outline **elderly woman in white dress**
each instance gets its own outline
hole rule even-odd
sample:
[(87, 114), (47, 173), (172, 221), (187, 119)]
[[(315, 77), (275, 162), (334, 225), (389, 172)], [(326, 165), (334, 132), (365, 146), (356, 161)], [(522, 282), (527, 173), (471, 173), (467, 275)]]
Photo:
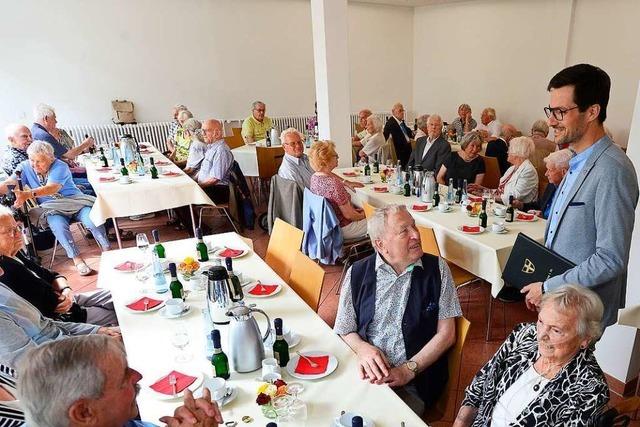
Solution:
[[(507, 160), (512, 166), (507, 169), (500, 180), (496, 194), (502, 201), (506, 205), (509, 201), (510, 196), (524, 203), (530, 203), (536, 201), (538, 197), (538, 175), (535, 168), (529, 159), (536, 149), (533, 140), (529, 137), (518, 137), (510, 140)], [(476, 193), (481, 193), (484, 188), (478, 185), (470, 185), (470, 191)]]
[(362, 162), (366, 162), (375, 156), (386, 142), (382, 131), (383, 123), (379, 117), (371, 115), (367, 119), (366, 126), (367, 134), (361, 141), (363, 147), (358, 154)]

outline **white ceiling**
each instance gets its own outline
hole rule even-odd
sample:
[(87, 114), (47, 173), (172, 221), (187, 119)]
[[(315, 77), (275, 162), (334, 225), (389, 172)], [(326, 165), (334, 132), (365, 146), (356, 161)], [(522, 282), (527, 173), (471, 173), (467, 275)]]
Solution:
[(450, 3), (465, 1), (471, 1), (469, 0), (349, 0), (355, 2), (365, 3), (384, 4), (389, 5), (411, 7), (433, 5), (435, 4)]

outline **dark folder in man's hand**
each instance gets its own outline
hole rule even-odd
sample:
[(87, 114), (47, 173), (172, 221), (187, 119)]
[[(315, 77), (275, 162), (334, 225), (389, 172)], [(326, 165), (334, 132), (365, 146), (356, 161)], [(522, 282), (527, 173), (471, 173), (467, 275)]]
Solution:
[(536, 282), (543, 282), (549, 278), (563, 273), (569, 269), (575, 267), (575, 264), (522, 233), (519, 233), (517, 237), (510, 255), (505, 267), (502, 277), (506, 285), (520, 289), (529, 284)]

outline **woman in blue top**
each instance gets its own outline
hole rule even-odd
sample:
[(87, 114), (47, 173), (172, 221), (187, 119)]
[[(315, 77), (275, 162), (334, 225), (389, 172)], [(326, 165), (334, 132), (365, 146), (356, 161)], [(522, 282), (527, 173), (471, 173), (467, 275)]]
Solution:
[[(55, 158), (53, 148), (49, 143), (42, 141), (34, 141), (27, 149), (29, 160), (22, 162), (15, 170), (22, 173), (21, 177), (25, 187), (24, 191), (14, 190), (16, 197), (15, 206), (22, 206), (26, 200), (35, 198), (40, 206), (36, 209), (30, 210), (30, 215), (36, 225), (42, 225), (46, 222), (67, 253), (68, 257), (72, 258), (80, 275), (89, 275), (92, 270), (87, 266), (76, 245), (69, 227), (72, 221), (79, 221), (91, 232), (98, 243), (103, 250), (108, 250), (110, 246), (104, 226), (95, 226), (89, 217), (90, 210), (95, 201), (95, 197), (84, 194), (74, 183), (71, 172), (67, 164)], [(13, 176), (0, 185), (0, 192), (7, 193), (7, 185), (14, 185), (18, 182), (15, 171)]]

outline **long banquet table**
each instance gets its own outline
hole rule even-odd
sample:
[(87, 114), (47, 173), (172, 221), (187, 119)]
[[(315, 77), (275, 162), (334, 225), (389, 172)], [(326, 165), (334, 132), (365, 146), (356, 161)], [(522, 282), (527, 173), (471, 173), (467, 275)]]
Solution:
[[(358, 378), (356, 356), (320, 317), (294, 292), (273, 271), (259, 256), (252, 252), (234, 261), (234, 271), (266, 283), (279, 283), (284, 285), (282, 290), (272, 297), (257, 299), (246, 296), (245, 303), (255, 303), (272, 318), (282, 317), (286, 325), (302, 337), (300, 344), (292, 349), (291, 353), (317, 350), (329, 352), (338, 359), (338, 366), (335, 372), (323, 379), (311, 381), (295, 380), (283, 372), (283, 380), (303, 382), (305, 390), (298, 396), (308, 404), (307, 427), (327, 427), (342, 410), (359, 412), (372, 419), (376, 426), (398, 426), (402, 420), (407, 427), (424, 426), (424, 422), (387, 386), (372, 385)], [(211, 375), (211, 366), (205, 356), (205, 331), (202, 312), (204, 301), (204, 292), (191, 292), (186, 302), (194, 308), (181, 319), (164, 319), (155, 312), (134, 314), (123, 306), (140, 295), (142, 286), (131, 273), (119, 273), (112, 268), (123, 261), (139, 259), (142, 255), (136, 247), (102, 253), (98, 287), (109, 289), (112, 293), (130, 366), (143, 374), (138, 402), (142, 419), (153, 422), (163, 415), (171, 414), (181, 400), (165, 401), (154, 398), (147, 386), (173, 369)], [(221, 408), (225, 421), (235, 420), (242, 426), (241, 417), (248, 415), (255, 420), (253, 426), (263, 426), (268, 422), (255, 402), (258, 383), (255, 378), (260, 375), (260, 371), (246, 374), (232, 372), (229, 384), (239, 389), (238, 398)], [(174, 362), (174, 350), (170, 341), (172, 330), (180, 322), (190, 331), (190, 342), (187, 348), (194, 356), (190, 362), (181, 364)], [(195, 238), (163, 243), (169, 259), (180, 260), (187, 256), (195, 256)], [(240, 249), (249, 249), (235, 232), (204, 237), (208, 246), (224, 246)], [(221, 326), (223, 351), (229, 356), (227, 341), (227, 326)], [(255, 315), (263, 332), (266, 322), (260, 315)], [(145, 287), (154, 287), (150, 280)], [(267, 350), (266, 357), (270, 357), (272, 350)], [(189, 282), (182, 282), (188, 290)]]
[[(442, 256), (460, 267), (489, 282), (492, 286), (492, 295), (495, 297), (503, 286), (502, 273), (518, 233), (521, 232), (542, 243), (546, 222), (543, 218), (533, 222), (521, 222), (505, 223), (509, 233), (501, 234), (495, 234), (488, 230), (479, 235), (469, 235), (463, 233), (456, 228), (463, 225), (478, 225), (478, 217), (469, 217), (466, 212), (462, 212), (460, 206), (454, 206), (452, 212), (443, 213), (435, 209), (425, 212), (417, 212), (411, 209), (412, 205), (419, 202), (416, 196), (407, 197), (390, 193), (381, 193), (374, 191), (373, 187), (381, 185), (380, 174), (372, 174), (373, 182), (355, 190), (357, 198), (375, 207), (382, 207), (389, 204), (399, 204), (406, 205), (417, 224), (433, 228), (435, 233)], [(359, 179), (342, 175), (347, 171), (353, 171), (355, 168), (344, 168), (333, 171), (345, 178), (358, 181)], [(489, 217), (488, 222), (489, 227), (495, 220), (504, 221), (494, 216), (493, 212), (488, 212)]]
[[(196, 204), (215, 205), (197, 183), (171, 162), (164, 155), (147, 143), (149, 153), (143, 155), (145, 165), (150, 166), (149, 157), (153, 157), (155, 162), (161, 161), (170, 162), (169, 166), (158, 166), (158, 170), (178, 172), (179, 176), (167, 177), (160, 175), (159, 179), (152, 180), (149, 172), (142, 176), (129, 172), (133, 183), (127, 184), (120, 184), (117, 179), (113, 182), (100, 182), (100, 177), (112, 176), (120, 178), (119, 165), (113, 168), (108, 172), (100, 172), (101, 163), (93, 158), (85, 156), (84, 161), (89, 181), (95, 190), (97, 197), (90, 214), (92, 221), (97, 224), (102, 224), (109, 218), (125, 217)], [(118, 245), (121, 246), (118, 234)], [(108, 161), (111, 166), (113, 161)]]

